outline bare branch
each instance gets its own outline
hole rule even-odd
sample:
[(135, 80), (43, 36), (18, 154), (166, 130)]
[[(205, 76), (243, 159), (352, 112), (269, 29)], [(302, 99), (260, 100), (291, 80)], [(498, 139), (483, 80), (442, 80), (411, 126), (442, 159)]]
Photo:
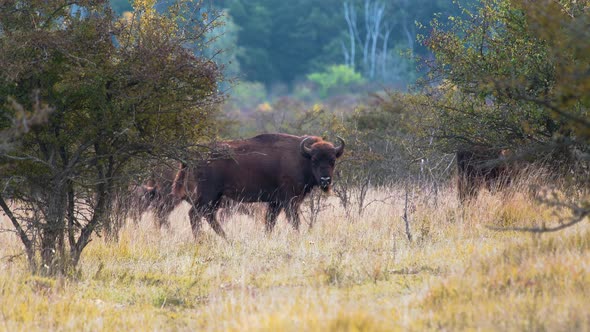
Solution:
[(559, 231), (577, 224), (583, 221), (590, 213), (590, 209), (585, 209), (582, 213), (575, 218), (566, 223), (564, 223), (558, 226), (552, 227), (545, 227), (545, 224), (541, 227), (503, 227), (487, 226), (487, 228), (492, 230), (499, 231), (512, 231), (534, 233), (546, 233)]

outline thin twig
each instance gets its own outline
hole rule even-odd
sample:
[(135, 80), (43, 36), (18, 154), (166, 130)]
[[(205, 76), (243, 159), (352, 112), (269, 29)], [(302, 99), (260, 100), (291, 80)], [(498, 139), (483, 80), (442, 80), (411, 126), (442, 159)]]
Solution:
[(590, 215), (590, 210), (585, 213), (581, 215), (567, 223), (565, 223), (555, 227), (548, 227), (542, 226), (544, 227), (503, 227), (487, 226), (487, 228), (492, 230), (499, 231), (512, 231), (534, 233), (546, 233), (559, 231), (572, 226), (584, 220), (589, 213)]

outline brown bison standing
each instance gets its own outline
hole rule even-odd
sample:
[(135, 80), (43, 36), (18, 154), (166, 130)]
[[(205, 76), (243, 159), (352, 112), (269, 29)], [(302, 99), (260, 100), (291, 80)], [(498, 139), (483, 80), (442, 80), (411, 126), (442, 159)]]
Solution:
[(458, 190), (460, 202), (464, 202), (476, 196), (480, 188), (485, 185), (489, 191), (506, 185), (510, 180), (509, 172), (506, 161), (509, 152), (506, 150), (483, 148), (473, 148), (469, 150), (461, 150), (456, 153), (458, 172)]
[(344, 150), (344, 141), (340, 138), (341, 143), (338, 147), (317, 137), (301, 137), (284, 134), (263, 134), (249, 139), (224, 142), (216, 147), (226, 152), (214, 155), (212, 159), (201, 163), (194, 169), (190, 169), (183, 165), (177, 175), (173, 187), (175, 198), (187, 200), (192, 206), (189, 214), (193, 235), (198, 236), (201, 226), (201, 217), (205, 217), (209, 224), (218, 235), (225, 237), (225, 233), (215, 217), (215, 213), (223, 196), (239, 202), (268, 202), (265, 224), (267, 232), (271, 232), (275, 224), (278, 214), (284, 209), (289, 221), (296, 230), (299, 226), (299, 207), (306, 195), (317, 185), (324, 191), (330, 190), (336, 159), (340, 157)]

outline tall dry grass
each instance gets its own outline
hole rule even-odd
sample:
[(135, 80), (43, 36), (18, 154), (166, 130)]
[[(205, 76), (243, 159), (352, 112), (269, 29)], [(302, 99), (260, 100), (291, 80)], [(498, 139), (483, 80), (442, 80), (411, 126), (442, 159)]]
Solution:
[(491, 193), (484, 190), (467, 208), (458, 204), (454, 187), (450, 185), (433, 200), (432, 193), (416, 189), (411, 197), (409, 215), (413, 242), (408, 241), (402, 219), (405, 197), (403, 188), (372, 189), (369, 200), (373, 202), (362, 216), (347, 216), (334, 197), (328, 198), (328, 204), (311, 231), (305, 227), (298, 233), (292, 230), (282, 215), (271, 236), (265, 236), (263, 222), (241, 215), (232, 216), (224, 225), (229, 241), (220, 240), (207, 226), (200, 242), (194, 242), (189, 228), (186, 204), (173, 212), (170, 229), (156, 230), (148, 215), (138, 224), (129, 223), (122, 229), (118, 243), (96, 238), (85, 250), (77, 277), (49, 279), (29, 275), (18, 238), (11, 233), (0, 233), (0, 330), (237, 330), (388, 330), (590, 330), (590, 228), (587, 221), (562, 232), (540, 236), (523, 233), (493, 231), (487, 226), (528, 226), (552, 219), (558, 208), (541, 204), (530, 194), (529, 185), (537, 179), (521, 180), (510, 192)]

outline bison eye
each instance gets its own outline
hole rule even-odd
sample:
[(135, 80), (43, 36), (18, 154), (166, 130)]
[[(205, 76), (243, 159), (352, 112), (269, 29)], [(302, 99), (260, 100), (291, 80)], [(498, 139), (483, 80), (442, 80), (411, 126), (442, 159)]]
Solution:
[(329, 162), (330, 166), (334, 166), (335, 164), (335, 160), (330, 160)]

